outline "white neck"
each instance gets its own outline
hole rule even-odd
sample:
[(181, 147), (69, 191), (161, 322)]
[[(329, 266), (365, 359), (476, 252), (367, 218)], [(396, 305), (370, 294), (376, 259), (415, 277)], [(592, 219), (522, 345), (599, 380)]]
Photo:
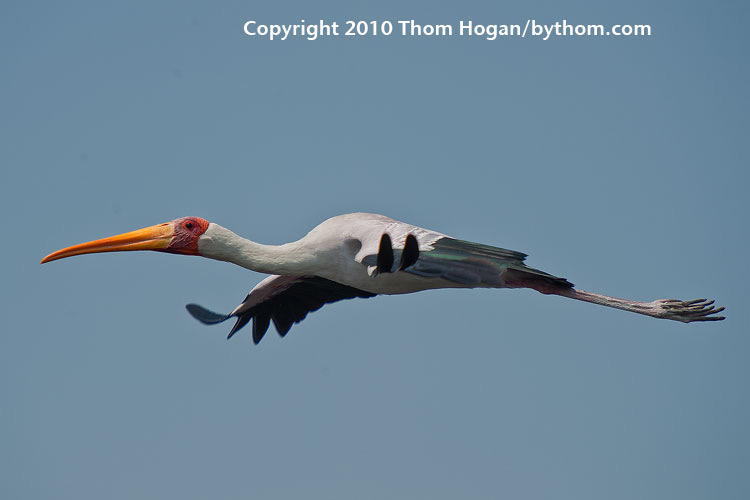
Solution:
[(230, 262), (240, 266), (260, 273), (284, 275), (299, 275), (314, 274), (314, 256), (306, 250), (302, 240), (278, 246), (259, 244), (241, 237), (229, 230), (215, 223), (210, 223), (207, 229), (198, 241), (198, 252), (205, 257)]

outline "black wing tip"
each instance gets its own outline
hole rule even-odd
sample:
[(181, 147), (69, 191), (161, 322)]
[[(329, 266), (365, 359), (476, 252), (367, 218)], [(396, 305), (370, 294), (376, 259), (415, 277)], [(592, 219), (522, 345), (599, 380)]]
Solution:
[[(293, 325), (303, 320), (307, 314), (320, 308), (326, 304), (355, 297), (366, 298), (376, 296), (377, 294), (358, 289), (316, 276), (309, 276), (299, 282), (289, 289), (265, 302), (247, 307), (243, 311), (224, 315), (213, 312), (197, 304), (192, 303), (186, 305), (186, 309), (194, 318), (202, 323), (210, 325), (223, 322), (233, 317), (237, 318), (227, 337), (230, 340), (237, 332), (252, 320), (252, 340), (254, 344), (258, 344), (267, 332), (272, 321), (280, 336), (283, 337), (289, 332)], [(243, 303), (247, 302), (247, 297)]]
[(191, 303), (185, 306), (190, 315), (202, 323), (208, 325), (217, 324), (227, 320), (231, 316), (217, 313), (209, 310), (197, 304)]
[(231, 339), (234, 334), (248, 323), (252, 318), (252, 314), (245, 314), (237, 316), (237, 320), (232, 328), (228, 334), (227, 340)]

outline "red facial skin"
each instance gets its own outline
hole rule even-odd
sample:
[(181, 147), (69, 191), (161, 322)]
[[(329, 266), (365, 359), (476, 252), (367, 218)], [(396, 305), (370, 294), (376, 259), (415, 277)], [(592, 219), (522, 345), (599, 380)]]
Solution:
[(198, 239), (208, 228), (209, 222), (204, 219), (197, 217), (183, 217), (172, 221), (174, 232), (172, 239), (168, 247), (162, 250), (163, 252), (190, 255), (199, 255), (198, 248)]
[(198, 239), (209, 228), (209, 222), (201, 218), (195, 217), (186, 217), (167, 223), (160, 224), (113, 236), (75, 245), (56, 251), (42, 259), (42, 263), (82, 254), (123, 251), (144, 250), (149, 250), (189, 255), (199, 255), (198, 246)]

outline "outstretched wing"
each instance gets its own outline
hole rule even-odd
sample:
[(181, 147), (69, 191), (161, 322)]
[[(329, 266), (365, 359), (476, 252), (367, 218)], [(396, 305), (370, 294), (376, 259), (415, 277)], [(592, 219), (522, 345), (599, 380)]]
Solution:
[(231, 313), (224, 315), (213, 312), (196, 304), (189, 304), (185, 307), (193, 317), (205, 324), (217, 324), (236, 316), (237, 320), (227, 337), (229, 338), (253, 318), (252, 337), (255, 345), (261, 340), (272, 321), (280, 336), (285, 336), (293, 324), (302, 321), (308, 313), (317, 310), (326, 304), (345, 299), (374, 297), (376, 294), (365, 291), (316, 276), (283, 276), (273, 275), (266, 278), (253, 288), (242, 303)]

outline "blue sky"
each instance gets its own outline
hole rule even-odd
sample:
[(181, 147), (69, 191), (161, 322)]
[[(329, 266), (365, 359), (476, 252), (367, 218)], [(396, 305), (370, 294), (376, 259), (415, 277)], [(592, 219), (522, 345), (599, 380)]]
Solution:
[[(7, 3), (0, 14), (2, 81), (0, 204), (4, 214), (3, 278), (0, 284), (0, 495), (4, 498), (535, 498), (748, 498), (750, 456), (747, 309), (748, 124), (747, 5), (739, 2), (530, 2), (490, 5), (478, 1), (438, 7), (429, 2), (325, 2), (310, 2)], [(263, 244), (294, 241), (325, 218), (350, 211), (373, 211), (465, 239), (524, 251), (530, 265), (569, 279), (582, 289), (635, 299), (712, 297), (728, 308), (726, 322), (688, 325), (657, 320), (527, 291), (454, 289), (339, 303), (312, 314), (283, 340), (272, 334), (253, 347), (245, 330), (227, 343), (225, 326), (208, 328), (189, 317), (182, 306), (193, 301), (223, 312), (232, 309), (263, 276), (211, 260), (143, 252), (78, 257), (40, 266), (39, 258), (64, 246), (190, 215), (202, 216)], [(354, 19), (456, 23), (463, 18), (489, 24), (540, 22), (651, 24), (652, 37), (524, 39), (353, 37), (275, 42), (244, 36), (241, 26), (250, 18), (267, 23)]]

